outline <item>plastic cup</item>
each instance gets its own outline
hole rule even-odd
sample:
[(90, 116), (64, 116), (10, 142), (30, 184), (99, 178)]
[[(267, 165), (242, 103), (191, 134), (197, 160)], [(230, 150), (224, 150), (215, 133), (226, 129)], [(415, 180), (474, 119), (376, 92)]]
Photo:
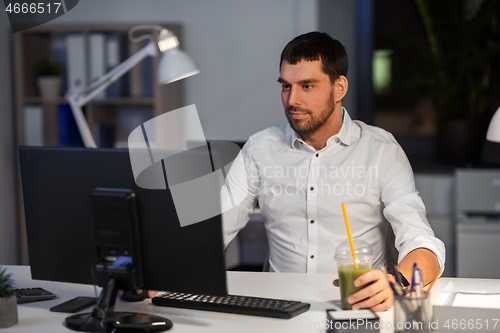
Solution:
[(358, 240), (354, 240), (354, 248), (355, 248), (357, 268), (355, 267), (351, 250), (350, 245), (348, 241), (341, 243), (336, 250), (335, 258), (337, 261), (341, 298), (342, 310), (352, 310), (352, 304), (347, 302), (347, 298), (352, 294), (362, 289), (369, 284), (358, 287), (355, 287), (353, 283), (356, 278), (372, 270), (373, 258), (373, 252), (370, 246), (366, 242)]

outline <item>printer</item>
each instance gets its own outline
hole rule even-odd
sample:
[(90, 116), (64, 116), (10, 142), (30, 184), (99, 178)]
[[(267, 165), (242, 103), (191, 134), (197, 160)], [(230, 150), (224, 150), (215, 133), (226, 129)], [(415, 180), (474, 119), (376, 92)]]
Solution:
[(455, 173), (456, 185), (456, 245), (457, 277), (470, 278), (500, 278), (500, 169), (489, 169), (472, 168), (468, 169), (456, 169)]

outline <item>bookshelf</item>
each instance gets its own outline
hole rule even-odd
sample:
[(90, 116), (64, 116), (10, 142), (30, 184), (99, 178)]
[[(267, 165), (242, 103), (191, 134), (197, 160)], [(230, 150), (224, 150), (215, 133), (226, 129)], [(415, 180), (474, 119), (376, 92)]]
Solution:
[[(40, 108), (43, 116), (43, 141), (40, 145), (49, 146), (61, 146), (60, 132), (61, 120), (59, 116), (61, 105), (69, 105), (63, 96), (69, 86), (68, 79), (68, 63), (62, 64), (63, 87), (60, 96), (55, 98), (45, 98), (40, 96), (37, 85), (36, 65), (42, 60), (47, 59), (61, 63), (58, 58), (57, 40), (64, 40), (70, 35), (82, 36), (86, 47), (86, 53), (84, 59), (86, 66), (86, 87), (90, 82), (90, 69), (92, 65), (90, 59), (90, 44), (89, 39), (91, 35), (99, 34), (103, 36), (119, 36), (122, 43), (128, 43), (124, 48), (121, 44), (119, 64), (142, 47), (137, 44), (134, 50), (125, 37), (131, 28), (143, 23), (139, 22), (135, 24), (117, 24), (79, 25), (75, 24), (40, 26), (15, 34), (13, 39), (14, 49), (14, 74), (16, 97), (15, 109), (16, 119), (17, 145), (27, 144), (25, 129), (26, 125), (25, 112), (25, 106), (36, 106)], [(129, 71), (127, 80), (122, 84), (124, 88), (121, 94), (93, 101), (83, 108), (91, 130), (102, 125), (114, 129), (114, 143), (122, 147), (127, 139), (129, 130), (134, 128), (140, 124), (141, 119), (144, 121), (170, 110), (182, 107), (182, 81), (163, 86), (156, 85), (157, 79), (156, 69), (159, 61), (158, 55), (150, 61), (151, 67), (142, 70), (149, 70), (148, 74), (142, 73), (142, 82), (134, 82), (135, 86), (148, 84), (151, 90), (148, 95), (131, 95), (132, 85)], [(180, 24), (160, 23), (150, 23), (160, 25), (174, 32), (179, 39), (182, 47), (182, 33)], [(122, 119), (124, 114), (129, 116), (130, 120)], [(108, 52), (106, 43), (104, 52)], [(112, 67), (106, 67), (105, 73)], [(140, 63), (138, 67), (144, 65)]]
[[(43, 146), (60, 146), (58, 109), (62, 105), (68, 105), (61, 88), (61, 96), (54, 98), (42, 98), (39, 93), (36, 82), (36, 65), (43, 59), (55, 60), (54, 42), (56, 38), (76, 34), (83, 35), (85, 40), (93, 33), (126, 35), (131, 28), (144, 23), (138, 22), (134, 24), (116, 24), (108, 25), (102, 24), (82, 25), (72, 24), (39, 26), (13, 35), (13, 54), (15, 97), (15, 106), (16, 146), (25, 145), (25, 122), (24, 111), (27, 106), (31, 105), (40, 106), (42, 111)], [(131, 96), (109, 97), (99, 100), (95, 100), (86, 105), (84, 109), (90, 128), (97, 124), (118, 128), (123, 122), (120, 116), (123, 112), (134, 115), (146, 112), (151, 117), (179, 108), (183, 106), (183, 84), (182, 80), (163, 86), (156, 84), (157, 80), (156, 69), (161, 58), (157, 55), (152, 61), (150, 80), (152, 91), (151, 96)], [(18, 210), (20, 241), (20, 260), (22, 264), (29, 264), (22, 190), (18, 190)], [(143, 121), (145, 117), (139, 116), (139, 122), (126, 124), (127, 129), (115, 132), (115, 141), (126, 141), (129, 132)], [(157, 24), (173, 32), (178, 38), (182, 46), (183, 41), (181, 28), (180, 24), (160, 23), (146, 23)], [(16, 155), (18, 189), (21, 189), (19, 159)], [(87, 69), (89, 66), (87, 53)]]

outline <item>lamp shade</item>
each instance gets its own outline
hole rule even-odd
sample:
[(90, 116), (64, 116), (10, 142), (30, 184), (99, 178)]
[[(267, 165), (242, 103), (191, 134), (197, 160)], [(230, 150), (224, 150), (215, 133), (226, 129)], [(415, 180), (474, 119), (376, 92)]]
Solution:
[(187, 54), (179, 49), (179, 42), (176, 36), (170, 31), (166, 29), (162, 29), (160, 34), (158, 37), (158, 48), (162, 53), (162, 57), (160, 60), (158, 68), (158, 84), (167, 84), (199, 73), (199, 71)]
[(167, 84), (199, 73), (199, 71), (187, 54), (182, 51), (177, 47), (164, 51), (158, 67), (158, 84)]
[(491, 120), (488, 128), (487, 135), (487, 140), (490, 141), (496, 142), (500, 142), (500, 108), (498, 108)]

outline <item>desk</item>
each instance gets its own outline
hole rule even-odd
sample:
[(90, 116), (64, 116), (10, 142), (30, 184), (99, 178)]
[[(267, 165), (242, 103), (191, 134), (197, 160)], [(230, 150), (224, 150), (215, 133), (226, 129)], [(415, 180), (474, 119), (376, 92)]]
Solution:
[[(289, 320), (201, 311), (170, 308), (154, 306), (149, 299), (139, 303), (128, 303), (118, 300), (115, 309), (119, 311), (145, 312), (166, 317), (173, 321), (174, 327), (168, 332), (185, 332), (194, 333), (199, 332), (236, 333), (257, 332), (261, 333), (268, 332), (324, 332), (323, 323), (326, 318), (326, 309), (335, 307), (340, 297), (339, 290), (331, 284), (335, 276), (328, 274), (228, 272), (227, 276), (229, 293), (252, 296), (300, 300), (311, 304), (311, 309), (305, 313)], [(72, 332), (61, 325), (68, 314), (50, 312), (48, 308), (77, 296), (94, 296), (94, 286), (74, 284), (32, 280), (29, 266), (5, 266), (8, 272), (12, 273), (17, 287), (42, 287), (56, 294), (58, 298), (54, 300), (22, 304), (18, 306), (19, 318), (19, 324), (1, 332), (38, 332), (43, 333)], [(454, 282), (458, 286), (480, 286), (487, 289), (491, 292), (500, 292), (500, 280), (457, 279), (443, 278), (436, 283), (434, 289), (437, 295), (450, 286), (450, 282)], [(392, 309), (386, 312), (378, 313), (384, 322), (392, 321)], [(441, 302), (436, 295), (432, 302)], [(385, 329), (380, 332), (392, 332)]]

